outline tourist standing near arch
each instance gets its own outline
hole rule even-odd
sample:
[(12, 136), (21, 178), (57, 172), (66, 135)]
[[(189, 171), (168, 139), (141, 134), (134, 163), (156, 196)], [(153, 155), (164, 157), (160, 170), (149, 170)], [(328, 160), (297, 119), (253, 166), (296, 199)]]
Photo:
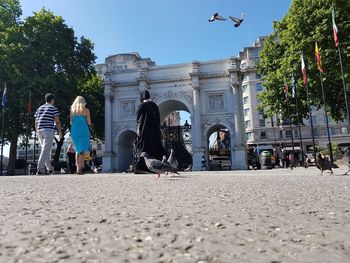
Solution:
[(71, 131), (71, 135), (76, 153), (77, 174), (84, 174), (83, 170), (85, 158), (85, 153), (89, 151), (90, 147), (90, 135), (89, 126), (91, 126), (91, 121), (90, 110), (86, 107), (86, 103), (85, 99), (81, 96), (77, 96), (71, 107), (70, 117)]
[(138, 158), (135, 169), (135, 173), (145, 173), (150, 172), (147, 168), (145, 164), (144, 159), (139, 155), (143, 152), (145, 152), (154, 158), (161, 160), (164, 155), (166, 155), (166, 152), (162, 144), (161, 138), (160, 119), (160, 115), (158, 106), (151, 100), (149, 91), (146, 90), (141, 92), (140, 101), (141, 103), (137, 112), (137, 148), (138, 152), (137, 156)]

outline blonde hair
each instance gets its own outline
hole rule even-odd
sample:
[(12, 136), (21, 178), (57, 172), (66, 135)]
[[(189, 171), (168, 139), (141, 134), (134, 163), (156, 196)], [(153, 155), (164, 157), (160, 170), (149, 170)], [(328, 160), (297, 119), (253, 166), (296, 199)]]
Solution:
[(86, 108), (86, 102), (84, 98), (85, 97), (79, 96), (78, 95), (71, 106), (71, 111), (73, 114), (82, 113), (83, 113)]

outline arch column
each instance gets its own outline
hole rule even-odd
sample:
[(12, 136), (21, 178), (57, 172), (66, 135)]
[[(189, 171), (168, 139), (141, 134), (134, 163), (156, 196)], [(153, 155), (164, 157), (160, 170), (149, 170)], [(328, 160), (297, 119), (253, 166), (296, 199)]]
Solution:
[(113, 172), (113, 164), (115, 157), (115, 152), (114, 152), (112, 147), (113, 143), (113, 136), (112, 132), (113, 128), (112, 125), (113, 121), (112, 112), (114, 97), (112, 83), (110, 82), (106, 82), (104, 83), (105, 89), (104, 87), (105, 105), (105, 151), (103, 157), (103, 172)]
[(201, 171), (201, 158), (203, 154), (204, 156), (205, 149), (202, 144), (202, 133), (201, 114), (200, 99), (200, 95), (199, 74), (200, 76), (199, 67), (199, 62), (195, 61), (192, 64), (192, 71), (190, 74), (192, 80), (193, 96), (193, 112), (194, 112), (192, 120), (192, 131), (193, 145), (192, 149), (193, 153), (193, 160), (192, 171)]
[(238, 76), (237, 66), (237, 62), (235, 59), (231, 59), (231, 69), (229, 70), (230, 74), (230, 83), (232, 90), (233, 95), (234, 123), (234, 143), (231, 148), (232, 152), (231, 156), (232, 160), (232, 170), (246, 170), (247, 168), (246, 140), (245, 135), (245, 129), (243, 103), (243, 95), (241, 87)]

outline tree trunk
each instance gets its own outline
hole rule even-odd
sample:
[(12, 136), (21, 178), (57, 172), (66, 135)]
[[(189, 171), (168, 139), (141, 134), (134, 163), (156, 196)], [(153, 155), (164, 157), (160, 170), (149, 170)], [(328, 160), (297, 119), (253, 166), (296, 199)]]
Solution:
[(15, 175), (15, 164), (17, 156), (17, 148), (18, 136), (14, 136), (10, 141), (10, 148), (9, 161), (7, 171), (7, 175)]
[(60, 140), (58, 140), (55, 136), (55, 141), (57, 145), (57, 146), (54, 156), (53, 161), (53, 165), (55, 169), (56, 172), (59, 167), (58, 168), (59, 161), (61, 150), (63, 146), (64, 141), (64, 137)]

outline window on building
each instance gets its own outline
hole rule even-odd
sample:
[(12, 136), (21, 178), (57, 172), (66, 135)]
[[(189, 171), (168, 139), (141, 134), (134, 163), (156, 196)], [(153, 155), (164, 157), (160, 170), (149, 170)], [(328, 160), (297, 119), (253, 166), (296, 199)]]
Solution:
[(242, 90), (244, 91), (242, 92), (247, 92), (248, 85), (247, 87), (247, 85), (243, 85)]
[(265, 131), (261, 132), (260, 135), (261, 139), (266, 139), (267, 137), (267, 135)]
[(314, 128), (314, 136), (319, 136), (319, 130), (316, 128)]
[(141, 63), (140, 62), (136, 64), (137, 68), (141, 68)]
[(263, 89), (263, 87), (261, 83), (257, 83), (256, 86), (257, 91), (262, 91)]
[(122, 71), (123, 70), (123, 66), (118, 66), (116, 67), (117, 71)]
[(264, 116), (264, 109), (259, 109), (258, 112), (260, 116)]
[(279, 131), (279, 136), (282, 140), (283, 136), (283, 131)]
[(260, 74), (256, 74), (256, 79), (261, 79), (261, 75)]
[(344, 134), (348, 134), (348, 130), (347, 127), (342, 127), (341, 129), (341, 133)]
[(313, 117), (309, 118), (309, 122), (311, 126), (311, 119), (312, 121), (312, 122), (314, 125), (317, 124), (317, 117), (315, 116), (311, 116)]
[[(331, 126), (329, 129), (329, 134), (330, 136), (334, 135), (334, 130)], [(327, 130), (326, 131), (327, 133)]]
[(246, 128), (250, 128), (251, 126), (251, 122), (252, 121), (248, 120), (246, 121), (245, 122)]
[(260, 127), (265, 127), (266, 125), (265, 119), (260, 119), (259, 121)]
[(286, 138), (291, 138), (292, 137), (292, 133), (291, 130), (286, 130), (285, 134), (286, 132)]
[(252, 134), (253, 133), (250, 132), (246, 133), (246, 138), (247, 140), (251, 140), (252, 138)]
[(241, 63), (241, 69), (246, 69), (247, 67), (247, 63)]
[(299, 137), (299, 133), (298, 130), (295, 129), (294, 131), (294, 135), (295, 137)]
[(244, 74), (243, 81), (248, 81), (248, 74)]
[(249, 108), (245, 108), (247, 109), (244, 109), (245, 117), (248, 117), (250, 113), (250, 109)]
[(248, 104), (248, 96), (244, 96), (246, 97), (243, 97), (243, 102), (244, 104)]
[(251, 49), (250, 52), (250, 57), (251, 57), (255, 58), (260, 56), (259, 55), (260, 50), (258, 49)]

